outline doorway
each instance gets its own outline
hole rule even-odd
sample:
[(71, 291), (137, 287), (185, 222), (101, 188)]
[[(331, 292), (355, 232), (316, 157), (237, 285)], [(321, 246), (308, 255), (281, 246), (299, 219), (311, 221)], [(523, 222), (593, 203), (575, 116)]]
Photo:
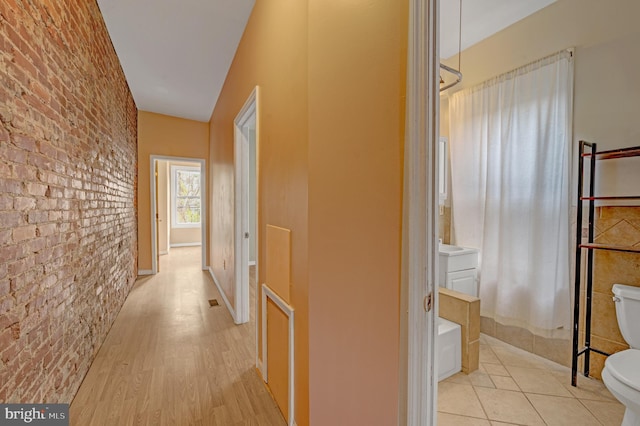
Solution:
[[(250, 267), (254, 268), (252, 273), (258, 276), (258, 195), (258, 112), (258, 87), (255, 87), (234, 120), (234, 153), (235, 207), (234, 234), (235, 270), (235, 324), (242, 324), (249, 321), (250, 309), (250, 300), (249, 283)], [(256, 330), (256, 348), (258, 343)]]
[[(157, 274), (159, 266), (159, 256), (168, 252), (171, 247), (201, 245), (201, 270), (206, 270), (206, 168), (206, 163), (204, 159), (200, 159), (155, 155), (151, 155), (151, 190), (151, 234), (152, 274)], [(199, 227), (199, 234), (194, 238), (193, 234)], [(171, 241), (170, 234), (174, 234), (174, 242)], [(183, 191), (176, 191), (175, 187), (180, 187)], [(175, 190), (169, 190), (170, 185)]]

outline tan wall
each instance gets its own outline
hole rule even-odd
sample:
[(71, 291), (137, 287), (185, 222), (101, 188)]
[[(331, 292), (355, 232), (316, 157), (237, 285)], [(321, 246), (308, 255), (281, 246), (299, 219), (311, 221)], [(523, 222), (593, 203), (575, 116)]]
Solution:
[(197, 244), (201, 243), (201, 233), (202, 231), (200, 227), (195, 228), (171, 228), (170, 241), (170, 245), (189, 244)]
[[(139, 253), (138, 266), (140, 270), (150, 270), (152, 266), (151, 251), (150, 196), (150, 155), (159, 155), (203, 159), (207, 159), (209, 155), (209, 128), (207, 123), (200, 122), (143, 111), (138, 111), (138, 243)], [(207, 223), (209, 227), (209, 212), (207, 211)]]
[[(265, 231), (267, 223), (291, 230), (291, 303), (295, 309), (296, 393), (296, 420), (298, 425), (318, 424), (347, 425), (358, 424), (385, 425), (397, 422), (401, 194), (407, 16), (407, 1), (376, 0), (363, 5), (348, 5), (336, 0), (299, 2), (257, 1), (211, 120), (212, 199), (217, 208), (212, 219), (210, 261), (217, 278), (229, 298), (233, 299), (233, 120), (255, 85), (260, 85), (258, 136), (258, 242), (258, 284), (265, 281)], [(282, 325), (280, 342), (287, 332)]]
[(309, 11), (309, 284), (310, 410), (312, 425), (392, 425), (398, 422), (399, 312), (402, 182), (408, 5), (404, 0), (372, 0), (365, 2), (346, 2), (342, 0), (317, 0), (310, 2)]
[[(212, 216), (210, 264), (219, 283), (232, 303), (234, 278), (233, 235), (234, 224), (233, 205), (233, 120), (256, 85), (260, 86), (259, 120), (257, 124), (259, 185), (257, 192), (258, 202), (258, 284), (265, 283), (265, 235), (267, 223), (291, 230), (291, 303), (295, 310), (295, 333), (296, 419), (299, 426), (308, 425), (308, 335), (307, 204), (307, 1), (257, 0), (211, 119), (210, 130), (212, 174), (211, 178), (212, 202), (216, 207)], [(286, 341), (287, 327), (279, 327), (281, 336), (275, 336), (278, 341)]]

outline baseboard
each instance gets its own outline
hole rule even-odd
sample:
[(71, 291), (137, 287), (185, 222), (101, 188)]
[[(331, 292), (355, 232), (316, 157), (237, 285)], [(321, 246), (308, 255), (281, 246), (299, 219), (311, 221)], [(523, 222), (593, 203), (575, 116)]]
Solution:
[(236, 322), (236, 316), (235, 311), (231, 305), (220, 285), (211, 267), (208, 268), (209, 273), (213, 280), (224, 302), (234, 321), (235, 324)]
[(153, 275), (153, 271), (151, 270), (138, 270), (138, 276), (142, 276)]
[(256, 265), (256, 261), (249, 261), (249, 266), (254, 266)]
[(159, 254), (162, 255), (167, 255), (170, 253), (167, 251), (160, 251)]
[(174, 243), (170, 244), (170, 247), (185, 247), (200, 246), (202, 245), (201, 242), (196, 242), (192, 243)]

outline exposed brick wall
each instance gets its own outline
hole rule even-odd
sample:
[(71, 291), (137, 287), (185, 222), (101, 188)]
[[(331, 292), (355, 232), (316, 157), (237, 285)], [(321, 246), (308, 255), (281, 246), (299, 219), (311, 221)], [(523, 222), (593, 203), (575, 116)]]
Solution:
[(135, 280), (137, 259), (136, 187), (137, 175), (136, 108), (95, 0), (0, 0), (0, 402), (70, 402), (79, 386)]

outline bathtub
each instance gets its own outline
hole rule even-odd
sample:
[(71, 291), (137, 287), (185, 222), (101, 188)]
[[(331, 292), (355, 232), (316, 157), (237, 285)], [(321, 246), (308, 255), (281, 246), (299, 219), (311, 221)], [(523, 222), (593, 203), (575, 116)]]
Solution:
[(462, 359), (461, 348), (461, 326), (444, 318), (438, 317), (438, 333), (436, 345), (437, 351), (438, 380), (441, 381), (461, 371), (461, 363)]

